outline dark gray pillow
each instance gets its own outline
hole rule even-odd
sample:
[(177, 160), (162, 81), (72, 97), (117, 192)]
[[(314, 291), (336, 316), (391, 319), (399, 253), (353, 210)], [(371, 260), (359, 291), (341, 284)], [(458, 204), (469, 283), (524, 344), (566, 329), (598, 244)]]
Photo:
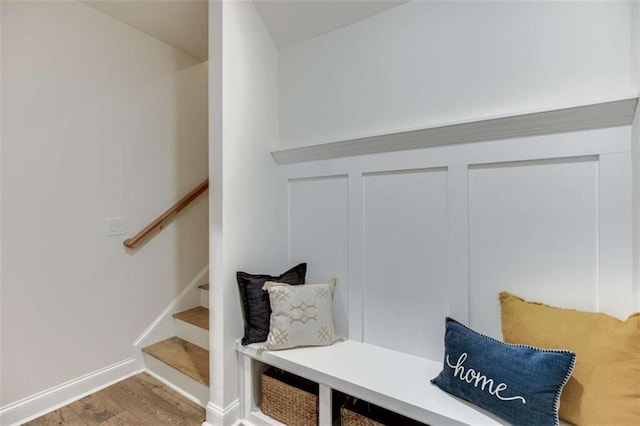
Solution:
[(237, 271), (237, 278), (243, 313), (244, 323), (244, 335), (241, 341), (242, 345), (266, 341), (269, 332), (269, 328), (271, 311), (268, 292), (261, 289), (266, 281), (278, 282), (295, 285), (304, 284), (307, 266), (307, 263), (300, 263), (279, 276), (273, 276), (262, 274), (258, 275)]

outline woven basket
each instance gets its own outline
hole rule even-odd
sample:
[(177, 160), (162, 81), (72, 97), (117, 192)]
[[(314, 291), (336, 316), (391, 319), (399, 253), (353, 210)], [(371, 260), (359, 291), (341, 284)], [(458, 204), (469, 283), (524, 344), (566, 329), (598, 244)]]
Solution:
[(341, 426), (426, 426), (421, 423), (385, 409), (350, 397), (347, 402), (341, 409), (340, 413), (341, 419)]
[(341, 426), (385, 426), (381, 423), (380, 423), (353, 411), (345, 407), (341, 408)]
[(288, 426), (318, 426), (318, 385), (298, 377), (272, 369), (264, 372), (261, 377), (262, 390), (261, 403), (262, 413)]

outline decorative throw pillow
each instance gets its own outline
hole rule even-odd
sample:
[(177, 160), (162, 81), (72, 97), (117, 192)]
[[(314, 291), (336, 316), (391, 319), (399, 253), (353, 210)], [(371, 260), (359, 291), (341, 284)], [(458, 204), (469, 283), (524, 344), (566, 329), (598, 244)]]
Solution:
[(640, 313), (633, 314), (625, 322), (602, 313), (586, 312), (569, 309), (563, 309), (523, 300), (506, 292), (501, 292), (500, 297), (502, 308), (502, 329), (504, 340), (511, 343), (528, 344), (546, 348), (563, 347), (575, 352), (578, 356), (575, 369), (562, 394), (559, 416), (564, 420), (579, 425), (640, 425)]
[(326, 283), (318, 284), (306, 284), (302, 286), (294, 286), (273, 282), (266, 282), (264, 288), (268, 291), (272, 310), (269, 333), (266, 342), (265, 349), (272, 350), (283, 349), (301, 346), (328, 346), (338, 340), (334, 334), (333, 315), (333, 296), (337, 279), (333, 279)]
[(575, 354), (565, 350), (546, 350), (528, 346), (507, 344), (478, 333), (450, 318), (446, 318), (445, 355), (442, 372), (431, 382), (445, 391), (479, 406), (516, 425), (558, 425), (558, 406), (561, 392), (571, 373), (575, 362)]
[(241, 341), (242, 345), (247, 345), (251, 343), (262, 342), (266, 340), (269, 330), (269, 324), (271, 311), (267, 292), (261, 290), (266, 281), (281, 282), (295, 285), (304, 284), (307, 266), (307, 263), (300, 263), (279, 276), (261, 275), (250, 274), (243, 272), (237, 272), (237, 279), (241, 301), (244, 321), (244, 336)]

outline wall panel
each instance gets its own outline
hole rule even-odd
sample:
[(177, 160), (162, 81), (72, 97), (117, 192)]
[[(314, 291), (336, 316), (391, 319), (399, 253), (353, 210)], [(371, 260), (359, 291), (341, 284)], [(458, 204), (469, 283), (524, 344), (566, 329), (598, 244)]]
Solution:
[(348, 296), (348, 185), (347, 176), (330, 176), (319, 178), (289, 180), (289, 257), (291, 265), (304, 261), (308, 262), (307, 282), (324, 282), (334, 277), (338, 277), (334, 301), (334, 316), (336, 331), (339, 335), (348, 336), (347, 310)]
[(586, 157), (573, 160), (505, 163), (472, 167), (469, 172), (470, 325), (497, 338), (501, 338), (498, 293), (503, 289), (528, 298), (539, 299), (542, 295), (547, 303), (587, 310), (597, 310), (598, 285), (598, 163), (596, 157)]
[[(364, 176), (364, 244), (364, 341), (421, 356), (440, 356), (441, 349), (428, 344), (442, 335), (442, 320), (447, 312), (447, 169), (436, 169), (372, 174)], [(421, 336), (415, 335), (419, 329)]]

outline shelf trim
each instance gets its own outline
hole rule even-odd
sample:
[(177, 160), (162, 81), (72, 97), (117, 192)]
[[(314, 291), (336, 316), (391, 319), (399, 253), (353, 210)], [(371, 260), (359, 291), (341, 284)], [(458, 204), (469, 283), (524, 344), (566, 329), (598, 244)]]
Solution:
[(638, 101), (638, 95), (614, 100), (556, 109), (550, 109), (527, 113), (501, 116), (438, 125), (420, 129), (404, 131), (295, 148), (271, 151), (276, 164), (281, 165), (354, 156), (425, 148), (429, 147), (531, 136), (620, 126), (632, 124)]

